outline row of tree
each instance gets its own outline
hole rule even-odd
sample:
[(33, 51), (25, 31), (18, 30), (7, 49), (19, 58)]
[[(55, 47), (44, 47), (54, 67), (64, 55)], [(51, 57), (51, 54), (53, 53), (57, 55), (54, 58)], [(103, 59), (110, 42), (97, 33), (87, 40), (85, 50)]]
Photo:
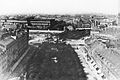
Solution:
[[(84, 72), (83, 67), (80, 63), (76, 53), (74, 51), (70, 45), (66, 45), (65, 43), (56, 43), (58, 44), (50, 43), (43, 43), (39, 52), (35, 54), (31, 60), (30, 61), (28, 66), (27, 67), (27, 80), (87, 80), (86, 74)], [(56, 60), (57, 62), (54, 61)]]

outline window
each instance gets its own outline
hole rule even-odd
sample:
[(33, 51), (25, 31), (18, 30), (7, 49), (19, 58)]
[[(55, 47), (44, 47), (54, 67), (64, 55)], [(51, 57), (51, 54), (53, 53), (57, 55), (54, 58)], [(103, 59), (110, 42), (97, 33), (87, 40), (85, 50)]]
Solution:
[(99, 69), (97, 66), (96, 70), (98, 71)]
[(102, 57), (102, 61), (104, 58), (105, 57)]
[(91, 59), (89, 55), (87, 55), (87, 60), (90, 61)]
[(104, 79), (106, 78), (104, 75), (100, 76)]

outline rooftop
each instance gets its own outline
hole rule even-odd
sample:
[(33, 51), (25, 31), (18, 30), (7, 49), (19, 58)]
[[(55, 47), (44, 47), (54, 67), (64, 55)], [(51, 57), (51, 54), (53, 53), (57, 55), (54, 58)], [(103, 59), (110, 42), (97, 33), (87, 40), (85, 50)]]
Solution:
[(16, 29), (18, 27), (15, 25), (5, 25), (6, 30), (7, 29), (12, 28), (12, 29)]
[(0, 40), (0, 47), (2, 47), (2, 49), (8, 48), (7, 47), (8, 45), (14, 41), (14, 39), (13, 38), (9, 36), (9, 37), (4, 38), (6, 39)]
[(117, 36), (115, 36), (108, 34), (99, 33), (94, 35), (96, 35), (97, 36), (104, 37), (114, 40), (118, 39), (115, 37)]
[(110, 26), (107, 28), (116, 28), (120, 29), (120, 26)]
[[(110, 49), (102, 49), (101, 51), (100, 49), (100, 54), (101, 54), (106, 58), (113, 64), (115, 65), (113, 66), (117, 66), (120, 65), (119, 60), (120, 62), (120, 53), (114, 50)], [(107, 54), (106, 55), (106, 53), (107, 53)]]
[(120, 39), (119, 35), (120, 37), (120, 26), (109, 26), (109, 27), (104, 30), (106, 31), (101, 31), (100, 33), (107, 35), (111, 35), (115, 37)]

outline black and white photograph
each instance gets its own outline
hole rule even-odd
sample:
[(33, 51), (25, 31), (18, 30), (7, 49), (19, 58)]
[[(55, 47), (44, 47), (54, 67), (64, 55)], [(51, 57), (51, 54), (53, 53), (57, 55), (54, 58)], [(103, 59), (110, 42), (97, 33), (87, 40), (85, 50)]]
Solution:
[(0, 80), (120, 80), (120, 0), (0, 0)]

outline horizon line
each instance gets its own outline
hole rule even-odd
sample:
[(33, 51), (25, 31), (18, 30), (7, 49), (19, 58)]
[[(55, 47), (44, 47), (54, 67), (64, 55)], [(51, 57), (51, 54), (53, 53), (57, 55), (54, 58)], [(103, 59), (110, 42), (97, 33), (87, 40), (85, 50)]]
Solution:
[(104, 13), (94, 12), (89, 12), (91, 13), (87, 12), (84, 12), (80, 13), (10, 13), (4, 14), (0, 14), (0, 16), (3, 16), (7, 15), (5, 16), (16, 15), (80, 15), (87, 14), (100, 15), (118, 15), (120, 12), (113, 14)]

